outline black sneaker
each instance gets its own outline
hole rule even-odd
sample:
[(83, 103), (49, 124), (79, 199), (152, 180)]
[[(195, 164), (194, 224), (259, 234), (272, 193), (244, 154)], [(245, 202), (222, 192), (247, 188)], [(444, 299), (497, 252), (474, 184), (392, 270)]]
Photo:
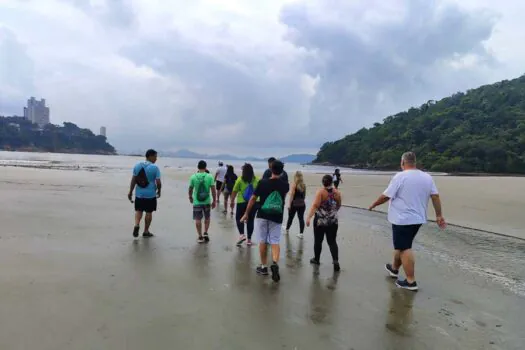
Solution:
[(413, 281), (415, 282), (409, 283), (406, 279), (402, 281), (401, 280), (397, 280), (396, 282), (396, 286), (400, 288), (406, 289), (412, 291), (417, 291), (418, 289), (418, 287), (417, 282)]
[(210, 241), (210, 239), (208, 233), (204, 233), (203, 236), (204, 241), (207, 243), (211, 242)]
[(149, 238), (154, 237), (154, 234), (150, 232), (144, 232), (143, 235), (144, 238)]
[(140, 226), (135, 226), (133, 230), (133, 237), (137, 238), (139, 235)]
[(279, 266), (276, 264), (272, 264), (271, 267), (272, 276), (272, 280), (275, 282), (279, 282), (280, 281)]
[(206, 242), (205, 241), (203, 237), (201, 235), (199, 238), (198, 236), (197, 243), (201, 244)]
[(320, 261), (315, 259), (316, 258), (312, 258), (311, 260), (310, 258), (310, 263), (314, 265), (320, 265)]
[(258, 266), (256, 269), (256, 273), (262, 275), (266, 275), (270, 274), (268, 272), (268, 268), (266, 267)]
[(386, 271), (389, 273), (390, 277), (395, 278), (397, 278), (399, 273), (399, 270), (394, 270), (391, 264), (386, 264), (385, 267)]
[(341, 270), (340, 265), (338, 262), (334, 262), (333, 264), (334, 266), (334, 270), (335, 272), (339, 272)]

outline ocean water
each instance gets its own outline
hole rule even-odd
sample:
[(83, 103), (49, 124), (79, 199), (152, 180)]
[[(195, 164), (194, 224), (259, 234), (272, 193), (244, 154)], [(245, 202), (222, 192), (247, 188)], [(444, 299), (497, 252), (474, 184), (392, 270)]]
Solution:
[[(0, 166), (13, 166), (35, 168), (57, 169), (66, 170), (81, 170), (88, 171), (109, 172), (128, 171), (137, 162), (143, 160), (143, 157), (70, 154), (52, 153), (6, 152), (5, 151), (0, 151)], [(189, 171), (196, 169), (199, 159), (159, 157), (157, 164), (162, 168), (166, 168), (177, 169), (181, 171)], [(290, 173), (300, 170), (306, 173), (325, 173), (329, 174), (333, 173), (335, 167), (331, 167), (314, 165), (303, 165), (295, 163), (286, 163), (285, 170)], [(347, 169), (341, 168), (341, 173), (368, 174), (374, 174), (379, 172), (354, 169)], [(250, 162), (257, 173), (263, 172), (267, 167), (267, 162)], [(224, 163), (233, 165), (239, 173), (244, 161), (226, 161), (225, 159)], [(218, 160), (207, 160), (209, 169), (213, 172), (216, 168), (218, 164)]]

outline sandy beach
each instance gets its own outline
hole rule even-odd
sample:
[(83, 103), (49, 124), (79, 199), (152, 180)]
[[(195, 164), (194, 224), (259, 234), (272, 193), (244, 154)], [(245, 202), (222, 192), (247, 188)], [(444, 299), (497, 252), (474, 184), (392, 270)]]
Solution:
[[(327, 247), (323, 251), (321, 268), (309, 266), (313, 240), (308, 230), (303, 241), (296, 238), (296, 223), (291, 235), (282, 241), (282, 282), (278, 285), (254, 273), (258, 250), (232, 246), (237, 236), (234, 221), (217, 210), (212, 213), (212, 243), (204, 246), (197, 246), (191, 218), (191, 209), (186, 199), (186, 182), (178, 172), (164, 172), (164, 190), (152, 229), (158, 236), (150, 240), (132, 240), (131, 233), (133, 211), (126, 197), (129, 173), (1, 168), (0, 192), (4, 201), (0, 215), (3, 229), (0, 238), (0, 283), (3, 291), (0, 303), (0, 349), (70, 350), (75, 349), (299, 349), (524, 349), (523, 326), (525, 311), (525, 272), (522, 267), (525, 251), (524, 241), (458, 228), (440, 231), (433, 225), (426, 226), (416, 240), (417, 272), (421, 289), (418, 293), (397, 290), (385, 275), (382, 265), (390, 259), (391, 240), (389, 227), (384, 214), (346, 208), (342, 209), (339, 238), (342, 270), (338, 276), (333, 274)], [(358, 179), (347, 177), (344, 190), (358, 193)], [(373, 188), (379, 192), (389, 178), (373, 177)], [(444, 193), (448, 183), (438, 180)], [(368, 202), (363, 194), (359, 200)]]

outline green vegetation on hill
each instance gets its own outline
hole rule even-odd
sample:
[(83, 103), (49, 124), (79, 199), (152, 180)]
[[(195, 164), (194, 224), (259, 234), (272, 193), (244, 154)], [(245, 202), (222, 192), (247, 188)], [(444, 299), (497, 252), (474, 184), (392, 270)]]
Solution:
[(51, 152), (72, 153), (95, 154), (116, 154), (114, 147), (107, 142), (106, 137), (93, 134), (89, 129), (82, 129), (72, 123), (65, 122), (63, 126), (58, 126), (50, 124), (46, 125), (43, 129), (39, 129), (38, 126), (23, 118), (19, 117), (0, 117), (0, 149), (15, 151), (32, 151)]
[(337, 141), (325, 143), (318, 154), (315, 163), (328, 163), (368, 169), (398, 169), (401, 154), (409, 149), (417, 153), (419, 166), (428, 170), (446, 172), (519, 173), (525, 173), (525, 75), (517, 79), (504, 81), (470, 90), (466, 93), (458, 93), (438, 101), (429, 101), (418, 108), (413, 108), (386, 118), (382, 124), (376, 123), (369, 129), (364, 128)]

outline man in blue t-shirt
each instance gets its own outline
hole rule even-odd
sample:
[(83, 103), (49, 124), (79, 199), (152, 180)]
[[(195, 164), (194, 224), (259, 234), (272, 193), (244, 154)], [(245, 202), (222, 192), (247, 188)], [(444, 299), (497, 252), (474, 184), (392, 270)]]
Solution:
[(140, 228), (140, 224), (144, 212), (146, 212), (145, 219), (145, 228), (142, 236), (148, 238), (154, 236), (149, 230), (152, 220), (152, 214), (157, 208), (157, 200), (161, 195), (161, 189), (160, 170), (155, 164), (157, 160), (157, 152), (151, 149), (146, 152), (146, 161), (137, 163), (134, 168), (128, 195), (128, 199), (132, 202), (133, 191), (135, 190), (135, 226), (133, 232), (133, 237), (138, 237)]

